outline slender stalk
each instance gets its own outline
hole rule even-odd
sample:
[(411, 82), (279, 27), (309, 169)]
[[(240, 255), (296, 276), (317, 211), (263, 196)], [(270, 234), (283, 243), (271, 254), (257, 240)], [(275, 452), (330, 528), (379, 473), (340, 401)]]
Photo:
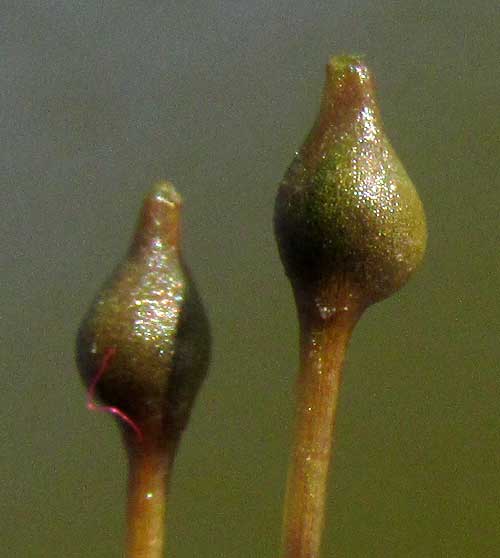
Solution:
[(327, 68), (322, 103), (315, 123), (280, 184), (275, 204), (274, 227), (281, 258), (295, 294), (301, 329), (301, 367), (298, 384), (297, 421), (286, 496), (283, 541), (283, 558), (317, 558), (319, 554), (328, 471), (344, 355), (354, 326), (365, 308), (388, 297), (403, 286), (421, 262), (425, 251), (427, 235), (425, 217), (420, 199), (384, 132), (375, 97), (373, 80), (367, 67), (358, 56), (331, 57)]
[(294, 443), (289, 470), (285, 503), (282, 548), (282, 558), (315, 558), (319, 556), (324, 519), (324, 509), (332, 444), (341, 379), (341, 371), (345, 353), (354, 327), (361, 313), (353, 307), (337, 306), (331, 315), (326, 318), (299, 305), (300, 335), (300, 368), (297, 386), (297, 404)]
[(153, 444), (146, 442), (127, 443), (129, 459), (129, 476), (128, 489), (126, 558), (161, 558), (164, 554), (168, 482), (170, 478), (177, 445), (176, 443), (168, 444)]
[[(180, 435), (187, 425), (196, 394), (206, 374), (209, 360), (210, 337), (209, 326), (201, 301), (184, 262), (180, 245), (181, 210), (182, 200), (171, 183), (161, 182), (153, 187), (145, 199), (133, 241), (125, 259), (102, 288), (80, 326), (77, 343), (78, 362), (81, 375), (88, 387), (88, 409), (110, 412), (119, 419), (129, 460), (129, 476), (127, 518), (128, 524), (125, 556), (129, 558), (159, 558), (163, 555), (167, 491), (172, 467)], [(102, 406), (94, 401), (99, 398)]]

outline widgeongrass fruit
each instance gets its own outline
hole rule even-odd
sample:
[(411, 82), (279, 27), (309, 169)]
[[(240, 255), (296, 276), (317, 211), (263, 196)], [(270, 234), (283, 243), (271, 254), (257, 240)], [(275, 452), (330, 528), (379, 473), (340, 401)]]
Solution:
[(414, 187), (385, 134), (374, 95), (373, 80), (367, 67), (358, 56), (332, 57), (328, 64), (320, 111), (313, 127), (280, 184), (275, 207), (275, 232), (282, 262), (293, 287), (300, 325), (300, 364), (295, 441), (288, 479), (283, 536), (283, 558), (315, 558), (319, 555), (327, 477), (343, 359), (354, 325), (368, 306), (389, 296), (403, 286), (421, 262), (425, 251), (427, 232), (422, 204)]
[[(208, 367), (210, 339), (208, 322), (198, 294), (182, 259), (180, 245), (180, 220), (181, 200), (171, 183), (163, 182), (154, 186), (146, 198), (132, 244), (127, 256), (100, 291), (81, 324), (77, 341), (77, 360), (83, 380), (107, 406), (118, 410), (119, 416), (125, 416), (128, 422), (121, 422), (124, 440), (129, 456), (129, 484), (127, 557), (132, 558), (156, 558), (162, 556), (166, 492), (168, 479), (180, 436), (187, 423), (194, 400)], [(106, 368), (94, 383), (103, 359), (107, 362)]]

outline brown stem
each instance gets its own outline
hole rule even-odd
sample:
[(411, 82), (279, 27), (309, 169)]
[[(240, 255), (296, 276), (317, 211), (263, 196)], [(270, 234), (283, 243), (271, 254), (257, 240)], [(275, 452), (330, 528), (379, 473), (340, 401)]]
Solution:
[(341, 370), (346, 349), (353, 329), (361, 313), (355, 306), (343, 305), (341, 301), (335, 308), (324, 309), (309, 311), (298, 303), (301, 334), (300, 343), (300, 369), (297, 386), (297, 406), (294, 445), (289, 470), (285, 503), (282, 548), (282, 558), (315, 558), (319, 556), (324, 517), (324, 510), (332, 443), (341, 378)]
[(126, 441), (129, 457), (129, 473), (128, 492), (126, 558), (161, 558), (164, 552), (166, 508), (168, 484), (176, 451), (177, 443), (164, 444), (152, 443), (146, 439), (142, 441)]

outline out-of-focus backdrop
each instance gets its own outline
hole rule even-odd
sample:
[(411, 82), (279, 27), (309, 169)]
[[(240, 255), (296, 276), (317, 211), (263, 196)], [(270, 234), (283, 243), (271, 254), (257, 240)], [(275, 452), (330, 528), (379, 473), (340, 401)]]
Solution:
[(500, 444), (499, 263), (500, 11), (497, 2), (352, 2), (246, 2), (76, 1), (4, 2), (0, 6), (1, 231), (0, 550), (1, 558), (121, 557), (126, 466), (114, 419), (88, 412), (73, 356), (75, 331), (87, 305), (126, 249), (144, 193), (157, 178), (171, 178), (185, 199), (183, 246), (209, 311), (214, 341), (212, 366), (179, 453), (170, 502), (168, 553), (169, 557), (238, 558), (272, 557), (278, 554), (283, 492), (291, 430), (293, 387), (297, 364), (297, 328), (291, 292), (281, 268), (272, 232), (272, 211), (277, 184), (312, 123), (319, 104), (325, 62), (332, 53), (363, 53), (377, 78), (380, 103), (388, 135), (417, 186), (428, 213), (429, 247), (424, 268), (399, 295), (370, 309), (355, 333), (346, 364), (323, 554), (340, 558), (496, 557), (500, 551)]

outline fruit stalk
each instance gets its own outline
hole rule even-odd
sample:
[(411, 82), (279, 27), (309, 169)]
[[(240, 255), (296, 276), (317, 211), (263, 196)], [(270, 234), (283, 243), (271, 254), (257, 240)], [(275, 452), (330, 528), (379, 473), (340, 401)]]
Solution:
[(141, 442), (127, 442), (126, 446), (128, 450), (129, 466), (127, 513), (127, 525), (126, 554), (127, 558), (160, 558), (163, 554), (163, 550), (165, 546), (165, 532), (167, 504), (168, 498), (167, 492), (178, 442), (172, 439), (169, 443), (151, 443), (150, 439)]
[(296, 420), (294, 442), (289, 469), (284, 510), (283, 545), (283, 558), (313, 558), (319, 555), (324, 519), (324, 513), (336, 413), (339, 397), (343, 361), (353, 328), (359, 317), (359, 310), (346, 301), (341, 304), (328, 317), (306, 312), (299, 313), (300, 327), (300, 368), (297, 386)]
[(281, 259), (294, 291), (301, 331), (296, 428), (286, 495), (283, 534), (283, 558), (315, 558), (319, 556), (329, 466), (344, 355), (353, 329), (364, 310), (370, 305), (386, 298), (403, 286), (420, 264), (425, 250), (427, 233), (422, 204), (414, 187), (384, 132), (369, 70), (360, 58), (351, 56), (332, 57), (327, 67), (325, 84), (319, 113), (311, 130), (280, 184), (275, 207), (274, 226)]
[[(120, 419), (125, 447), (129, 458), (129, 470), (126, 554), (128, 558), (159, 558), (163, 555), (167, 492), (177, 445), (188, 420), (199, 388), (207, 372), (210, 342), (209, 326), (199, 295), (183, 260), (180, 246), (181, 198), (171, 183), (161, 182), (153, 187), (145, 199), (134, 237), (126, 257), (99, 292), (80, 326), (77, 343), (77, 357), (81, 375), (88, 388), (90, 408), (108, 411)], [(93, 402), (94, 396), (100, 399), (104, 406), (99, 407)]]

